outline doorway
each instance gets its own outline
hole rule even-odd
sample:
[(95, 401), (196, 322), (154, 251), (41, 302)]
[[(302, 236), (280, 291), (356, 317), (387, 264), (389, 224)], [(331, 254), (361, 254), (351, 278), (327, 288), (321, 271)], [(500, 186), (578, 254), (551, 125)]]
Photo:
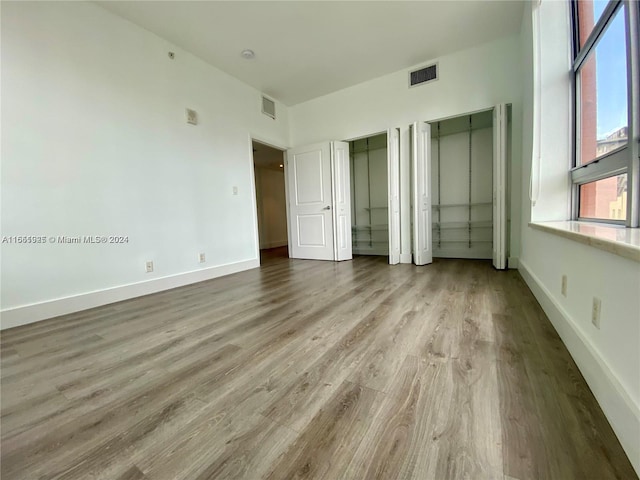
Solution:
[(437, 121), (414, 123), (411, 128), (412, 154), (412, 210), (413, 250), (414, 264), (424, 265), (432, 262), (433, 257), (492, 259), (494, 267), (501, 270), (507, 268), (508, 244), (509, 238), (507, 232), (509, 204), (506, 197), (509, 191), (508, 174), (510, 137), (509, 126), (509, 105), (500, 104), (491, 109), (467, 114)]
[(493, 124), (492, 111), (484, 111), (431, 123), (431, 177), (433, 224), (432, 222), (433, 257), (491, 259), (493, 247)]
[(261, 263), (265, 260), (282, 257), (288, 258), (288, 242), (284, 162), (284, 151), (253, 140), (252, 142), (256, 195), (259, 244)]
[(352, 240), (352, 250), (354, 255), (389, 256), (389, 217), (388, 178), (387, 133), (372, 136), (350, 141), (350, 156)]
[[(371, 254), (387, 256), (390, 264), (397, 264), (400, 260), (399, 161), (399, 129), (395, 128), (379, 135), (347, 141), (329, 141), (292, 148), (287, 151), (285, 166), (289, 228), (289, 253), (291, 258), (340, 261), (352, 259), (353, 241), (351, 232), (356, 231), (356, 247), (360, 254)], [(355, 208), (357, 219), (352, 221), (353, 214), (352, 203), (354, 196), (367, 198), (366, 203), (357, 202)], [(381, 192), (382, 198), (374, 204), (372, 200)], [(375, 168), (371, 163), (373, 155), (377, 157)], [(362, 240), (361, 231), (367, 235), (367, 239)], [(374, 230), (380, 230), (384, 235), (380, 235)], [(351, 179), (355, 172), (355, 184)], [(364, 144), (364, 151), (358, 150)], [(357, 170), (364, 172), (361, 177)], [(349, 154), (353, 147), (354, 155)]]

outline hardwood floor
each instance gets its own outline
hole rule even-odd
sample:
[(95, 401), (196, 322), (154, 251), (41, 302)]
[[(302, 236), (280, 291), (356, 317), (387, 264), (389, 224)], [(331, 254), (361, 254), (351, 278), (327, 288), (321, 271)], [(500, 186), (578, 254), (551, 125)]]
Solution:
[(517, 272), (496, 272), (484, 261), (438, 260), (428, 267), (388, 266), (382, 257), (360, 257), (344, 263), (290, 260), (276, 252), (266, 252), (258, 269), (9, 330), (2, 333), (1, 475), (3, 479), (288, 479), (294, 478), (335, 479), (629, 479), (637, 477), (604, 416), (567, 351)]

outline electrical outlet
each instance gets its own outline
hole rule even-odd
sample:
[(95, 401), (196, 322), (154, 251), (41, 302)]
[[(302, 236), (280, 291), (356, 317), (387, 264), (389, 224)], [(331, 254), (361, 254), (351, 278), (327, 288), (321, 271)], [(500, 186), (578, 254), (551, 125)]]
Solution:
[(561, 291), (562, 295), (566, 297), (567, 295), (567, 275), (563, 275), (562, 278)]
[(601, 313), (601, 301), (599, 298), (595, 297), (593, 298), (592, 311), (592, 322), (594, 326), (598, 329), (600, 329)]
[(206, 260), (205, 253), (200, 253), (199, 256), (199, 262), (201, 263), (205, 263)]
[(153, 272), (154, 270), (154, 266), (153, 261), (147, 261), (146, 264), (146, 272), (149, 273)]

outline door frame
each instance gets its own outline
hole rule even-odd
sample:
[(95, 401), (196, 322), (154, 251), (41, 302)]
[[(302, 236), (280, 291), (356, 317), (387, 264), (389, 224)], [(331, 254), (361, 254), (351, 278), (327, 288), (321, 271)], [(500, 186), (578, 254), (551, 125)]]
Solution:
[[(386, 135), (387, 151), (387, 203), (389, 218), (391, 215), (392, 208), (391, 201), (391, 175), (390, 175), (392, 166), (389, 162), (390, 133), (396, 129), (398, 133), (398, 164), (396, 170), (398, 174), (397, 184), (398, 192), (398, 219), (396, 236), (398, 240), (398, 253), (400, 256), (401, 246), (401, 214), (400, 210), (401, 198), (400, 186), (401, 180), (401, 151), (401, 127), (391, 127), (386, 130), (360, 135), (343, 141), (347, 143), (380, 135)], [(389, 244), (388, 260), (391, 265), (392, 226), (392, 224), (389, 220), (389, 230), (388, 234)], [(398, 263), (403, 263), (399, 261)]]
[[(401, 135), (400, 128), (389, 128), (387, 131), (387, 153), (388, 197), (389, 250), (389, 264), (394, 265), (401, 263), (401, 212), (400, 208), (401, 198)], [(397, 151), (392, 154), (392, 148)]]
[[(255, 169), (253, 153), (253, 141), (281, 151), (283, 154), (283, 163), (285, 158), (286, 152), (290, 147), (285, 146), (270, 139), (266, 139), (250, 132), (248, 135), (248, 145), (251, 161), (250, 160), (252, 200), (254, 216), (254, 240), (256, 247), (255, 253), (257, 261), (260, 262), (260, 242), (258, 224), (257, 186), (255, 180)], [(289, 208), (285, 200), (285, 207), (287, 223), (287, 235), (288, 245), (291, 241), (289, 223)], [(288, 199), (288, 194), (287, 177), (285, 172), (284, 176), (285, 194), (285, 199)]]
[[(489, 112), (493, 112), (496, 106), (495, 104), (490, 106), (470, 111), (451, 115), (446, 116), (432, 119), (425, 120), (422, 122), (431, 124), (439, 122), (443, 122), (449, 120), (476, 114), (481, 113)], [(511, 105), (511, 103), (506, 103), (507, 107)]]
[(509, 161), (508, 142), (509, 130), (508, 119), (509, 113), (507, 104), (501, 103), (495, 106), (493, 112), (493, 169), (492, 173), (493, 185), (493, 204), (492, 208), (493, 214), (493, 233), (492, 256), (493, 265), (496, 269), (503, 270), (508, 268), (507, 255), (509, 248), (507, 241), (508, 236), (507, 229), (509, 222), (507, 193), (509, 189), (508, 165)]
[[(426, 120), (421, 123), (432, 124), (464, 116), (473, 115), (478, 113), (491, 112), (493, 114), (500, 105), (505, 105), (506, 134), (505, 141), (505, 168), (501, 175), (504, 180), (503, 193), (505, 198), (502, 218), (504, 222), (502, 226), (503, 230), (505, 263), (501, 267), (507, 270), (509, 261), (508, 253), (510, 249), (509, 241), (510, 235), (509, 229), (510, 221), (510, 212), (511, 198), (506, 194), (513, 191), (510, 182), (510, 171), (511, 149), (513, 145), (509, 143), (512, 133), (509, 129), (512, 126), (510, 122), (511, 112), (513, 104), (509, 102), (503, 102), (497, 104), (467, 112)], [(492, 239), (496, 233), (492, 231)], [(414, 239), (412, 237), (412, 250), (413, 252), (413, 243)], [(496, 161), (492, 160), (492, 167)], [(492, 134), (495, 140), (495, 131)], [(494, 124), (491, 129), (496, 129)], [(492, 180), (494, 173), (496, 172), (492, 172)], [(494, 230), (495, 228), (495, 219), (494, 221)]]

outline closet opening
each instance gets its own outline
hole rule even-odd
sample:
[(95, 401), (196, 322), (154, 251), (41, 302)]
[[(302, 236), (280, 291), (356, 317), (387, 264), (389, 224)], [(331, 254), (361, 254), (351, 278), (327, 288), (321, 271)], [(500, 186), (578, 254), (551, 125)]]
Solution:
[(255, 182), (259, 245), (261, 262), (278, 257), (288, 258), (288, 240), (284, 165), (284, 151), (253, 140), (252, 142)]
[[(432, 245), (433, 257), (450, 258), (491, 259), (495, 257), (495, 233), (501, 224), (495, 220), (496, 206), (495, 193), (496, 183), (494, 155), (496, 132), (494, 113), (492, 109), (429, 123), (431, 134), (431, 153)], [(505, 172), (504, 178), (499, 182), (505, 182), (508, 177)], [(499, 215), (505, 215), (500, 209)]]
[(353, 255), (366, 255), (389, 256), (389, 193), (387, 137), (387, 132), (349, 141), (350, 159), (350, 172), (352, 248)]

